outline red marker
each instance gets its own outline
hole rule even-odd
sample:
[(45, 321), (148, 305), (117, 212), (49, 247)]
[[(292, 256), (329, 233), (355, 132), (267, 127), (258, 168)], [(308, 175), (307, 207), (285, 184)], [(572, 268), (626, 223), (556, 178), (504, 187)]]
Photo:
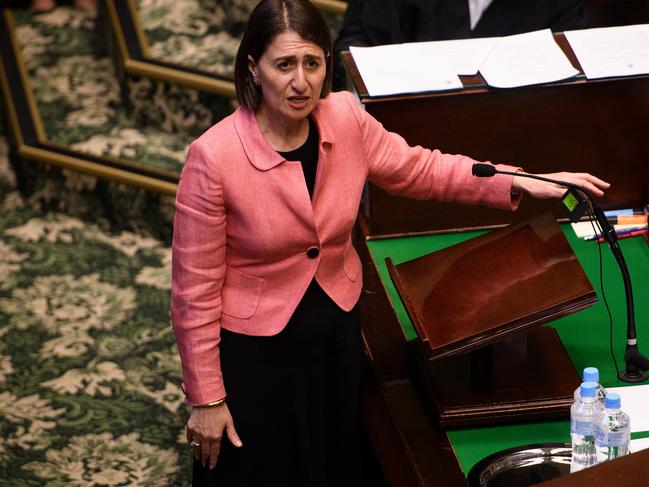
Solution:
[[(648, 233), (648, 229), (644, 229), (618, 235), (618, 240), (632, 237), (645, 235), (645, 237)], [(603, 243), (606, 241), (604, 237), (600, 237), (597, 241), (599, 243)]]

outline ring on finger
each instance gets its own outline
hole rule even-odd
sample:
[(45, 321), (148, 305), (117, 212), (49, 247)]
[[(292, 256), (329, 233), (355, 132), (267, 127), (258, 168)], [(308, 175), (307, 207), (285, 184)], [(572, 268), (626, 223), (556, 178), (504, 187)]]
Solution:
[(200, 446), (200, 443), (195, 439), (194, 438), (190, 444), (191, 446), (196, 447)]

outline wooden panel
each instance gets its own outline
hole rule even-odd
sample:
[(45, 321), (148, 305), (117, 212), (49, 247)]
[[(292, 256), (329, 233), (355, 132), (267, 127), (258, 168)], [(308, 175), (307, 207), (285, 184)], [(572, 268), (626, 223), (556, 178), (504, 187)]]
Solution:
[(498, 341), (510, 335), (542, 324), (592, 305), (598, 300), (596, 294), (561, 229), (549, 213), (539, 217), (468, 240), (395, 266), (387, 259), (388, 268), (391, 277), (430, 360), (435, 360), (469, 351)]
[(414, 348), (422, 383), (427, 384), (429, 403), (442, 427), (470, 426), (565, 417), (573, 400), (573, 392), (579, 383), (579, 376), (554, 330), (547, 328), (526, 330), (593, 304), (597, 299), (594, 290), (560, 228), (549, 213), (526, 222), (501, 229), (395, 266), (387, 259), (389, 272), (419, 337)]
[(440, 425), (444, 428), (516, 423), (569, 417), (569, 409), (574, 399), (573, 394), (580, 382), (579, 376), (554, 328), (541, 327), (473, 352), (433, 362), (426, 359), (424, 350), (415, 351), (419, 359), (420, 380), (428, 386), (426, 396), (431, 411), (435, 411)]
[(609, 462), (606, 462), (571, 475), (556, 478), (536, 485), (547, 487), (570, 487), (593, 486), (635, 487), (647, 485), (649, 477), (649, 450), (644, 450)]
[(356, 226), (355, 247), (363, 265), (363, 290), (360, 301), (360, 317), (362, 325), (362, 333), (367, 357), (381, 382), (408, 377), (409, 361), (406, 338), (388, 297), (385, 289), (368, 249), (366, 241), (367, 227), (361, 218)]
[(434, 413), (425, 407), (420, 395), (411, 379), (411, 364), (406, 340), (369, 252), (366, 241), (366, 228), (360, 225), (357, 229), (356, 247), (362, 262), (364, 283), (361, 301), (361, 320), (365, 350), (371, 370), (364, 384), (361, 399), (363, 420), (386, 479), (391, 486), (399, 487), (420, 486), (459, 487), (465, 485), (465, 478), (445, 432), (434, 419)]
[[(466, 89), (455, 92), (376, 98), (368, 97), (354, 66), (348, 66), (367, 110), (389, 130), (399, 133), (412, 145), (418, 144), (451, 153), (461, 153), (480, 160), (519, 165), (529, 172), (548, 173), (562, 170), (591, 172), (614, 184), (601, 201), (603, 208), (622, 207), (640, 207), (649, 201), (649, 139), (646, 135), (646, 121), (649, 116), (649, 76), (640, 76), (587, 81), (582, 77), (571, 81), (512, 89), (494, 89), (481, 86), (479, 77), (464, 78)], [(560, 206), (554, 202), (525, 199), (516, 213), (479, 207), (469, 209), (462, 205), (415, 201), (391, 196), (370, 184), (364, 208), (371, 236), (378, 236), (499, 226), (550, 209), (559, 217), (563, 216)], [(556, 40), (574, 58), (563, 36), (559, 35)], [(344, 56), (346, 63), (353, 62), (350, 56)]]

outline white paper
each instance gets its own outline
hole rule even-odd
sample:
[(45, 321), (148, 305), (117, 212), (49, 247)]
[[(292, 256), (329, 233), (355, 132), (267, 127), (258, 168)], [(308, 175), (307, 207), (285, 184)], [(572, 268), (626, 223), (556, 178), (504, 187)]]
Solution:
[(382, 96), (396, 94), (461, 89), (463, 86), (459, 78), (451, 68), (445, 68), (428, 61), (403, 50), (403, 45), (387, 45), (372, 47), (350, 47), (350, 51), (368, 92), (369, 96)]
[(640, 439), (630, 440), (630, 449), (631, 453), (635, 453), (642, 450), (649, 448), (649, 438), (644, 438)]
[[(595, 231), (594, 233), (593, 228), (599, 228), (595, 222), (587, 221), (581, 221), (577, 222), (571, 223), (571, 225), (575, 234), (578, 238), (591, 238), (595, 236)], [(629, 229), (646, 229), (648, 225), (636, 224), (613, 224), (614, 228), (616, 232), (623, 231)]]
[(620, 395), (621, 401), (621, 409), (629, 415), (631, 426), (631, 432), (636, 432), (649, 431), (649, 385), (634, 386), (607, 388), (607, 393), (614, 392)]
[(498, 41), (498, 36), (497, 37), (483, 38), (441, 41), (420, 42), (405, 44), (401, 44), (403, 51), (407, 57), (431, 64), (433, 67), (439, 66), (443, 69), (448, 69), (458, 75), (473, 75), (477, 74), (480, 66)]
[(528, 33), (504, 37), (500, 38), (480, 68), (480, 72), (490, 86), (501, 88), (510, 88), (558, 81), (573, 77), (579, 73), (572, 65), (555, 41), (549, 28)]
[(587, 238), (594, 237), (595, 233), (593, 230), (593, 224), (597, 229), (597, 225), (593, 222), (589, 221), (582, 221), (578, 222), (571, 223), (571, 224), (576, 236), (580, 238)]
[(581, 65), (587, 78), (592, 79), (615, 76), (623, 76), (649, 73), (649, 24), (601, 28), (565, 32), (565, 36)]

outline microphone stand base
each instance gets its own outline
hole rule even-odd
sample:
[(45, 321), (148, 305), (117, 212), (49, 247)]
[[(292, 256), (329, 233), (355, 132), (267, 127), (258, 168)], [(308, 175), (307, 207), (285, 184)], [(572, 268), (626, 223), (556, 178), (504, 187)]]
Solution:
[(648, 373), (639, 370), (635, 372), (631, 373), (627, 373), (626, 369), (619, 372), (619, 379), (624, 382), (633, 383), (638, 383), (646, 381), (649, 377)]

